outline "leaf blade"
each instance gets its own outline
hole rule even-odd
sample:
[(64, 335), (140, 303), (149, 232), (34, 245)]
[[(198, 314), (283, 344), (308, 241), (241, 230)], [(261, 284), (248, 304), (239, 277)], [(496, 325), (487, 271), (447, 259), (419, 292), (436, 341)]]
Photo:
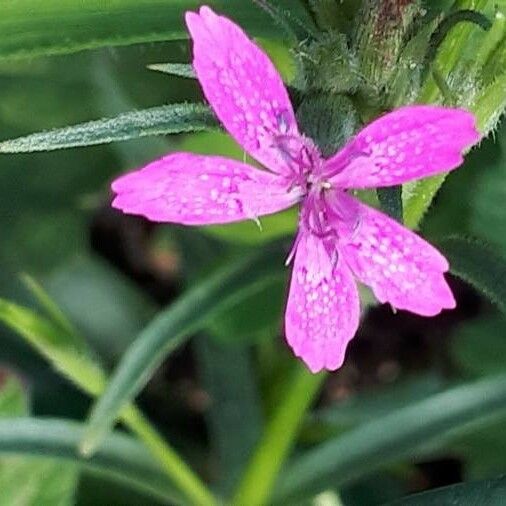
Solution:
[[(197, 0), (128, 0), (104, 2), (103, 0), (88, 0), (84, 3), (71, 0), (19, 0), (2, 4), (2, 17), (0, 21), (0, 59), (18, 59), (45, 55), (66, 54), (88, 49), (113, 46), (123, 46), (131, 44), (185, 39), (188, 35), (183, 22), (184, 11), (198, 8), (201, 2)], [(231, 16), (249, 32), (253, 35), (280, 38), (280, 31), (274, 22), (264, 13), (251, 3), (240, 0), (209, 0), (207, 3), (221, 13)], [(281, 0), (283, 4), (300, 17), (307, 15), (300, 5), (290, 0)], [(58, 29), (55, 30), (54, 18), (58, 18)]]
[(77, 422), (54, 419), (20, 418), (0, 419), (0, 454), (11, 454), (44, 457), (72, 462), (82, 467), (130, 486), (136, 489), (166, 501), (170, 504), (174, 501), (179, 504), (181, 500), (179, 494), (171, 487), (162, 471), (154, 463), (148, 452), (132, 438), (121, 434), (113, 434), (109, 436), (99, 452), (91, 459), (87, 460), (77, 454), (76, 448), (85, 426)]
[(192, 65), (191, 64), (177, 63), (161, 63), (157, 64), (151, 64), (147, 66), (148, 69), (159, 72), (175, 76), (192, 79), (197, 79), (196, 75)]
[(296, 494), (309, 491), (313, 492), (331, 480), (334, 487), (357, 478), (409, 454), (423, 445), (441, 441), (459, 429), (465, 428), (468, 423), (487, 419), (495, 413), (503, 412), (506, 406), (506, 374), (492, 378), (452, 388), (423, 400), (402, 408), (330, 440), (300, 457), (286, 469), (278, 483), (275, 498), (277, 503), (284, 503)]
[(477, 482), (465, 483), (440, 488), (417, 494), (392, 502), (387, 506), (431, 506), (435, 504), (442, 506), (455, 506), (453, 505), (469, 506), (480, 504), (488, 506), (501, 506), (504, 502), (504, 498), (506, 495), (506, 478), (502, 477), (494, 480), (486, 480)]
[(0, 142), (0, 153), (26, 153), (46, 151), (103, 144), (148, 136), (200, 131), (214, 129), (217, 125), (213, 115), (208, 107), (203, 104), (173, 104), (136, 111), (126, 112), (115, 117), (102, 119), (62, 128), (33, 134)]
[(207, 336), (203, 336), (195, 342), (195, 350), (204, 387), (213, 400), (206, 416), (212, 442), (218, 456), (220, 477), (219, 484), (221, 493), (229, 494), (246, 465), (248, 457), (252, 452), (255, 444), (260, 438), (263, 426), (260, 398), (253, 372), (250, 350), (235, 346), (220, 346)]
[(450, 262), (450, 271), (472, 285), (488, 297), (506, 315), (506, 260), (492, 249), (483, 243), (475, 239), (465, 238), (455, 236), (438, 241), (438, 245)]
[(87, 431), (81, 445), (81, 450), (86, 453), (92, 453), (105, 435), (110, 430), (123, 406), (139, 392), (156, 368), (166, 356), (189, 337), (191, 333), (203, 327), (209, 318), (217, 314), (239, 299), (250, 294), (272, 278), (276, 273), (276, 266), (280, 266), (282, 257), (271, 248), (266, 248), (258, 254), (254, 254), (220, 270), (196, 287), (189, 291), (167, 310), (160, 313), (141, 333), (127, 351), (112, 377), (106, 390), (92, 410)]

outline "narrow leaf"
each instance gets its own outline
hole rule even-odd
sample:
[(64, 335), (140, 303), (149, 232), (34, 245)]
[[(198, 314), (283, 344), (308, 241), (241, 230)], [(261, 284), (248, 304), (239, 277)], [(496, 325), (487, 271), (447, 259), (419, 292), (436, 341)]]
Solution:
[(506, 315), (506, 260), (487, 245), (475, 239), (456, 237), (450, 237), (438, 242), (438, 246), (449, 260), (451, 272), (465, 280), (489, 298)]
[(0, 153), (21, 153), (58, 150), (67, 148), (103, 144), (148, 136), (200, 131), (212, 129), (217, 127), (216, 120), (208, 107), (202, 104), (187, 104), (166, 105), (143, 110), (124, 113), (114, 118), (102, 119), (72, 126), (33, 134), (18, 138), (0, 142)]
[(86, 392), (97, 395), (103, 390), (105, 383), (105, 376), (103, 370), (93, 359), (84, 341), (80, 341), (76, 336), (65, 331), (60, 326), (41, 316), (31, 310), (2, 299), (0, 299), (0, 321), (22, 336), (35, 348), (51, 362), (54, 367)]
[(311, 36), (315, 35), (313, 26), (312, 24), (304, 23), (293, 14), (291, 10), (284, 8), (270, 0), (251, 0), (268, 14), (277, 25), (284, 30), (287, 36), (295, 41), (301, 41)]
[(106, 478), (121, 482), (124, 485), (149, 494), (170, 504), (181, 504), (180, 496), (172, 487), (159, 467), (147, 451), (132, 438), (121, 434), (113, 434), (109, 435), (96, 455), (89, 460), (79, 456), (76, 449), (83, 432), (83, 425), (75, 422), (53, 419), (21, 418), (0, 419), (0, 454), (35, 456), (51, 458), (73, 463)]
[[(24, 505), (72, 506), (75, 502), (74, 498), (78, 479), (78, 469), (74, 466), (52, 459), (36, 459), (14, 455), (2, 455), (0, 449), (0, 502), (1, 506)], [(0, 420), (12, 423), (12, 419), (29, 416), (29, 400), (26, 385), (23, 385), (19, 379), (9, 373), (4, 373), (0, 387)]]
[(210, 408), (206, 413), (211, 442), (219, 459), (220, 493), (229, 494), (240, 476), (256, 443), (260, 439), (263, 424), (259, 394), (255, 382), (251, 357), (248, 348), (231, 345), (218, 345), (206, 335), (196, 341), (195, 347), (204, 387), (212, 400)]
[(161, 63), (159, 64), (154, 64), (148, 65), (148, 69), (176, 76), (194, 79), (196, 79), (196, 75), (192, 65), (191, 64), (171, 63)]
[(402, 185), (398, 185), (393, 187), (377, 188), (377, 194), (381, 209), (387, 214), (396, 220), (402, 223), (403, 221)]
[[(183, 21), (184, 11), (196, 9), (203, 3), (199, 0), (124, 0), (118, 1), (88, 0), (84, 3), (73, 0), (16, 0), (2, 3), (2, 15), (0, 21), (0, 58), (27, 58), (44, 55), (72, 53), (85, 49), (93, 49), (110, 46), (121, 46), (140, 43), (185, 39), (188, 35)], [(243, 0), (208, 0), (206, 3), (221, 13), (231, 16), (252, 35), (279, 38), (283, 35), (271, 18), (251, 3)], [(280, 0), (279, 4), (301, 19), (310, 18), (300, 4), (291, 0)]]
[(93, 408), (85, 437), (81, 445), (81, 450), (91, 454), (112, 426), (122, 408), (139, 392), (165, 357), (190, 337), (192, 333), (202, 328), (209, 319), (239, 300), (260, 289), (276, 275), (282, 262), (282, 257), (276, 249), (266, 248), (261, 253), (245, 258), (216, 272), (177, 300), (174, 304), (157, 316), (141, 333), (127, 351), (115, 372), (105, 392)]
[[(52, 365), (83, 391), (93, 396), (97, 396), (103, 392), (106, 384), (106, 376), (101, 366), (93, 359), (93, 355), (84, 342), (82, 346), (74, 344), (78, 336), (69, 336), (60, 326), (40, 316), (28, 309), (0, 299), (0, 320), (24, 337), (34, 347), (50, 361)], [(179, 456), (149, 424), (139, 411), (133, 405), (126, 405), (121, 413), (122, 420), (146, 445), (151, 451), (154, 457), (158, 459), (171, 479), (186, 496), (191, 501), (200, 504), (213, 504), (214, 500), (205, 486), (200, 480)]]
[(474, 105), (473, 109), (476, 115), (479, 130), (486, 136), (496, 127), (501, 117), (506, 109), (506, 71), (496, 77), (493, 81), (477, 94), (474, 100)]
[[(75, 330), (71, 323), (50, 296), (36, 279), (25, 273), (21, 277), (22, 281), (46, 312), (53, 322), (59, 325), (63, 331), (69, 334), (69, 336), (75, 335)], [(76, 339), (75, 343), (77, 347), (81, 347), (82, 343)]]
[(450, 32), (454, 27), (463, 22), (471, 23), (482, 28), (484, 30), (489, 30), (492, 25), (491, 21), (479, 11), (468, 9), (463, 9), (452, 12), (445, 17), (436, 28), (431, 37), (425, 61), (423, 66), (427, 71), (435, 58), (439, 48), (448, 36)]
[(407, 497), (389, 504), (388, 506), (457, 506), (473, 506), (477, 505), (486, 506), (500, 506), (504, 505), (506, 494), (506, 478), (502, 477), (494, 480), (490, 480), (458, 484), (429, 491)]
[(444, 438), (466, 428), (467, 424), (486, 420), (492, 415), (503, 412), (506, 407), (506, 374), (493, 378), (452, 388), (419, 402), (413, 403), (374, 420), (318, 446), (299, 457), (287, 468), (280, 478), (275, 496), (277, 503), (288, 504), (293, 497), (319, 491), (330, 484), (335, 487), (359, 478), (401, 458), (412, 455), (422, 447), (432, 444), (446, 442)]

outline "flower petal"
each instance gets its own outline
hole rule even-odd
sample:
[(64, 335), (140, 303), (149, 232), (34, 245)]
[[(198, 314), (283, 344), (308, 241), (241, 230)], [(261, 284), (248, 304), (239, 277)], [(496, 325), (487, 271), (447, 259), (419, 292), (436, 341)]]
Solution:
[(337, 186), (344, 188), (364, 188), (396, 185), (451, 170), (462, 164), (463, 160), (462, 152), (477, 142), (481, 136), (476, 129), (475, 117), (466, 110), (431, 106), (408, 106), (396, 110), (377, 119), (363, 129), (338, 153), (325, 164), (325, 172), (337, 174), (330, 179)]
[[(423, 316), (432, 316), (437, 314), (443, 309), (453, 309), (456, 304), (452, 293), (443, 275), (449, 268), (447, 260), (432, 246), (414, 233), (380, 212), (359, 203), (360, 209), (359, 224), (354, 232), (340, 234), (339, 244), (348, 265), (360, 281), (371, 287), (378, 300), (383, 303), (388, 301), (394, 308), (407, 310)], [(348, 196), (343, 196), (356, 204), (355, 200)]]
[(137, 171), (122, 176), (112, 183), (112, 189), (117, 195), (112, 205), (128, 214), (142, 215), (153, 221), (179, 223), (189, 225), (199, 225), (232, 222), (273, 213), (291, 206), (298, 200), (299, 196), (295, 191), (288, 192), (286, 185), (282, 185), (277, 176), (237, 161), (215, 156), (204, 156), (187, 153), (175, 153), (162, 158)]
[(225, 17), (216, 15), (208, 6), (200, 9), (199, 14), (187, 11), (186, 22), (193, 41), (193, 65), (205, 95), (220, 120), (228, 131), (249, 154), (272, 171), (280, 173), (288, 173), (287, 163), (277, 145), (288, 137), (300, 138), (293, 109), (287, 92), (280, 76), (267, 55), (249, 39), (240, 27)]
[(307, 232), (301, 232), (298, 240), (285, 317), (285, 331), (287, 340), (296, 355), (302, 359), (314, 374), (322, 369), (337, 370), (343, 363), (348, 342), (355, 336), (359, 323), (360, 304), (356, 284), (345, 262), (332, 260), (329, 255), (322, 240)]

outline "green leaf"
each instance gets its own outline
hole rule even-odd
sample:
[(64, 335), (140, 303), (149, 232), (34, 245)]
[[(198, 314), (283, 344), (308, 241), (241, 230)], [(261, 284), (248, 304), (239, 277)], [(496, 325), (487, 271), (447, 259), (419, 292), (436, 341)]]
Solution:
[[(448, 15), (441, 23), (442, 27), (431, 42), (433, 48), (438, 50), (437, 55), (434, 61), (436, 68), (441, 72), (444, 79), (447, 79), (450, 74), (458, 63), (463, 57), (473, 35), (478, 33), (480, 37), (484, 37), (482, 30), (486, 28), (476, 22), (484, 23), (486, 20), (482, 18), (482, 11), (488, 4), (490, 0), (456, 0), (452, 14)], [(426, 80), (419, 97), (420, 103), (432, 103), (437, 102), (439, 95), (439, 88), (431, 77)], [(478, 16), (473, 22), (461, 23), (462, 20), (466, 21), (466, 16), (474, 16)], [(431, 60), (433, 56), (429, 55), (427, 59)]]
[[(13, 505), (26, 506), (71, 506), (74, 502), (74, 497), (77, 481), (77, 471), (75, 467), (66, 465), (51, 459), (34, 459), (10, 455), (0, 457), (0, 506), (9, 506)], [(9, 374), (3, 373), (1, 378), (0, 393), (0, 423), (14, 423), (11, 418), (26, 416), (29, 411), (27, 395), (20, 380)]]
[(20, 381), (10, 374), (2, 372), (0, 378), (0, 419), (5, 417), (22, 416), (27, 414), (29, 410), (27, 397), (24, 389)]
[(452, 345), (451, 349), (454, 360), (462, 371), (472, 376), (485, 376), (500, 373), (506, 371), (506, 320), (499, 315), (488, 314), (461, 325), (452, 340)]
[(180, 504), (181, 500), (149, 453), (138, 443), (130, 437), (120, 434), (109, 435), (96, 455), (90, 459), (85, 459), (77, 454), (76, 448), (83, 434), (83, 425), (76, 422), (52, 419), (22, 418), (0, 420), (0, 453), (10, 455), (43, 457), (65, 461), (67, 466), (72, 463), (81, 468), (97, 473), (105, 478), (119, 481), (124, 485), (148, 493), (171, 504)]
[(231, 306), (227, 311), (222, 312), (209, 323), (208, 328), (212, 334), (213, 339), (223, 344), (228, 344), (232, 346), (239, 346), (256, 342), (266, 336), (272, 338), (277, 335), (281, 324), (286, 292), (286, 275), (273, 276), (268, 284), (260, 291)]
[(36, 279), (25, 273), (21, 277), (22, 282), (32, 294), (40, 305), (45, 311), (50, 319), (55, 323), (59, 325), (63, 331), (71, 335), (75, 334), (75, 330), (73, 326), (55, 302)]
[(114, 118), (102, 119), (63, 128), (33, 134), (26, 136), (0, 142), (0, 153), (24, 153), (55, 150), (76, 147), (103, 144), (148, 136), (200, 131), (212, 129), (217, 127), (216, 120), (208, 107), (202, 104), (193, 104), (188, 103), (161, 106), (143, 110), (124, 113)]
[(155, 314), (155, 306), (131, 281), (97, 258), (78, 258), (62, 266), (51, 274), (46, 283), (47, 289), (61, 309), (87, 339), (103, 360), (108, 364), (115, 363), (135, 337)]
[(161, 63), (159, 64), (154, 64), (148, 65), (148, 69), (171, 75), (187, 78), (196, 79), (196, 75), (192, 65), (191, 64), (171, 63)]
[(476, 63), (477, 69), (481, 74), (482, 78), (485, 82), (489, 82), (497, 74), (489, 71), (494, 69), (493, 65), (487, 68), (487, 63), (494, 58), (501, 59), (501, 52), (496, 54), (497, 49), (499, 48), (502, 40), (505, 40), (506, 34), (506, 17), (504, 13), (498, 10), (495, 14), (492, 24), (486, 35), (485, 35), (476, 55)]
[[(443, 48), (442, 53), (445, 53), (442, 58), (449, 70), (457, 63), (458, 55), (466, 41), (462, 38), (460, 46), (455, 47), (451, 47), (448, 43), (444, 44), (450, 32), (456, 27), (462, 23), (470, 23), (475, 25), (486, 31), (492, 27), (490, 20), (479, 11), (470, 9), (460, 9), (452, 12), (443, 18), (431, 36), (430, 45), (426, 57), (425, 67), (428, 70), (438, 51), (440, 45), (443, 43)], [(469, 27), (459, 28), (462, 37), (470, 31)], [(486, 1), (481, 4), (486, 4)]]
[(105, 383), (105, 376), (103, 370), (93, 359), (84, 341), (80, 340), (76, 335), (68, 333), (58, 325), (28, 309), (5, 300), (0, 299), (0, 321), (22, 336), (34, 347), (51, 362), (54, 367), (86, 392), (97, 395), (103, 390)]
[(484, 88), (474, 99), (473, 111), (476, 115), (478, 127), (484, 136), (488, 135), (497, 125), (506, 108), (506, 73), (502, 73), (495, 77), (493, 81)]
[(93, 408), (86, 436), (80, 447), (86, 452), (92, 452), (111, 428), (124, 405), (134, 397), (146, 383), (165, 357), (190, 337), (192, 333), (202, 328), (210, 318), (239, 300), (262, 288), (279, 269), (282, 264), (282, 257), (277, 249), (270, 247), (250, 257), (244, 258), (218, 271), (182, 296), (166, 310), (161, 312), (140, 334), (127, 351), (115, 372), (105, 392)]
[(492, 418), (491, 422), (483, 425), (469, 433), (463, 435), (451, 443), (450, 449), (451, 453), (459, 457), (465, 466), (465, 476), (470, 479), (484, 479), (493, 476), (502, 475), (504, 472), (504, 456), (506, 453), (506, 441), (504, 435), (504, 426), (506, 422), (506, 417), (503, 415)]
[[(71, 381), (85, 392), (93, 396), (97, 396), (103, 392), (106, 383), (104, 371), (94, 359), (84, 344), (80, 343), (78, 336), (70, 336), (57, 325), (41, 317), (32, 311), (0, 299), (0, 320), (20, 334), (41, 353), (61, 372)], [(133, 406), (129, 404), (122, 409), (120, 415), (127, 426), (141, 438), (146, 445), (160, 462), (169, 476), (187, 496), (189, 500), (203, 504), (214, 504), (214, 500), (206, 487), (178, 455), (149, 424), (139, 411)]]
[(311, 373), (303, 363), (297, 362), (294, 366), (289, 379), (286, 383), (286, 391), (274, 411), (241, 479), (238, 484), (231, 504), (258, 506), (272, 503), (271, 498), (276, 481), (281, 470), (294, 445), (305, 414), (315, 398), (328, 374), (326, 371), (315, 374)]
[(263, 424), (260, 398), (255, 380), (250, 350), (232, 345), (225, 346), (217, 344), (205, 336), (195, 341), (195, 348), (203, 385), (211, 400), (211, 404), (206, 414), (211, 444), (218, 458), (219, 480), (219, 491), (223, 494), (228, 495), (239, 478), (256, 443), (260, 439)]
[[(480, 27), (469, 23), (459, 24), (453, 27), (442, 43), (435, 61), (434, 66), (438, 74), (446, 83), (450, 80), (456, 92), (457, 99), (454, 105), (466, 108), (476, 115), (480, 132), (485, 136), (494, 128), (506, 105), (506, 89), (501, 81), (501, 77), (485, 88), (481, 87), (481, 77), (473, 75), (470, 70), (462, 71), (465, 67), (463, 62), (476, 59), (476, 44), (488, 44), (488, 40)], [(404, 185), (403, 201), (404, 205), (404, 221), (409, 228), (416, 228), (432, 202), (434, 197), (446, 178), (446, 173)], [(440, 90), (433, 78), (429, 77), (425, 82), (424, 86), (416, 101), (422, 103), (437, 103), (442, 99)], [(470, 9), (478, 11), (485, 9), (490, 2), (486, 0), (458, 0), (454, 8), (463, 10)], [(462, 70), (458, 73), (456, 69), (460, 63)]]
[(305, 0), (309, 8), (314, 12), (314, 16), (318, 25), (325, 29), (334, 30), (344, 33), (348, 33), (352, 32), (354, 26), (353, 19), (360, 5), (354, 0), (340, 0), (339, 4), (333, 0)]
[[(271, 39), (256, 39), (256, 43), (267, 53), (285, 82), (293, 84), (292, 82), (296, 73), (296, 69), (293, 55), (288, 48), (279, 41)], [(185, 78), (196, 79), (196, 75), (192, 65), (184, 63), (160, 63), (146, 66), (151, 70)]]
[(311, 433), (322, 432), (327, 435), (329, 431), (333, 433), (338, 433), (387, 415), (391, 412), (400, 409), (411, 402), (420, 401), (443, 390), (444, 383), (441, 377), (432, 374), (413, 378), (409, 378), (384, 388), (379, 388), (352, 396), (350, 399), (340, 402), (336, 405), (318, 410), (310, 418), (306, 426), (306, 431), (310, 437)]
[(24, 457), (5, 456), (0, 461), (0, 506), (73, 506), (75, 502), (75, 494), (77, 482), (77, 467), (50, 459), (35, 459)]
[[(90, 72), (96, 92), (94, 98), (98, 110), (96, 114), (97, 117), (114, 117), (121, 114), (125, 111), (135, 110), (141, 102), (133, 98), (130, 86), (133, 79), (138, 80), (123, 68), (118, 68), (118, 61), (114, 60), (111, 53), (102, 52), (93, 56)], [(119, 159), (123, 167), (132, 167), (145, 165), (147, 161), (160, 157), (174, 150), (177, 137), (155, 136), (115, 143), (110, 146)], [(154, 76), (142, 75), (142, 89), (145, 89), (143, 95), (149, 96), (149, 84)], [(121, 58), (122, 63), (126, 60)], [(156, 102), (160, 100), (153, 98)], [(144, 55), (145, 59), (149, 57)]]
[(403, 219), (402, 187), (401, 184), (393, 187), (377, 188), (377, 194), (381, 209), (387, 214), (396, 220), (402, 223)]
[[(119, 1), (87, 0), (85, 4), (71, 0), (17, 0), (3, 5), (0, 23), (0, 58), (24, 58), (45, 55), (71, 53), (85, 49), (150, 42), (184, 39), (188, 36), (183, 19), (185, 10), (195, 10), (203, 3), (199, 0), (125, 0)], [(279, 28), (266, 14), (249, 2), (242, 0), (210, 0), (206, 3), (218, 11), (231, 16), (251, 34), (277, 38), (282, 38)], [(300, 5), (292, 0), (280, 0), (280, 5), (287, 8), (300, 18), (307, 19), (307, 15)], [(59, 22), (56, 28), (55, 19)]]
[(494, 480), (489, 480), (477, 482), (464, 483), (441, 488), (413, 495), (391, 503), (387, 506), (431, 506), (435, 505), (440, 506), (473, 506), (477, 505), (484, 506), (503, 506), (506, 495), (506, 478), (502, 477)]
[(285, 504), (295, 497), (306, 493), (318, 491), (332, 483), (333, 488), (368, 474), (403, 457), (411, 456), (422, 447), (437, 443), (442, 444), (445, 439), (466, 428), (469, 423), (485, 421), (494, 414), (503, 413), (506, 407), (506, 374), (493, 378), (452, 388), (423, 400), (404, 407), (360, 426), (338, 437), (331, 439), (297, 458), (282, 474), (279, 480), (275, 498), (277, 502)]
[(491, 248), (478, 240), (459, 237), (451, 237), (437, 242), (438, 246), (450, 262), (451, 272), (465, 280), (489, 298), (502, 312), (506, 314), (506, 260)]

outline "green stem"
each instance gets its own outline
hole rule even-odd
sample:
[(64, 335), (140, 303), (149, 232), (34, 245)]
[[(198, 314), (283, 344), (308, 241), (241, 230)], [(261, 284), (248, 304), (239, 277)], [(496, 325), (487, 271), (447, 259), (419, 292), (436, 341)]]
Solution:
[(279, 407), (273, 416), (251, 460), (239, 485), (232, 504), (238, 506), (260, 506), (267, 503), (279, 472), (293, 445), (302, 421), (308, 409), (319, 391), (323, 381), (326, 377), (326, 373), (312, 374), (302, 365), (298, 365), (289, 386), (289, 388)]
[(200, 479), (181, 458), (174, 449), (170, 447), (137, 408), (133, 407), (127, 409), (122, 416), (123, 421), (139, 438), (146, 446), (161, 465), (163, 469), (173, 482), (188, 499), (189, 504), (201, 506), (216, 506), (218, 502), (206, 486)]
[(491, 27), (483, 38), (483, 39), (477, 51), (475, 61), (475, 71), (477, 75), (480, 72), (488, 61), (494, 51), (503, 39), (506, 31), (506, 16), (499, 10), (495, 15), (494, 20)]
[[(462, 55), (463, 48), (465, 47), (475, 29), (477, 29), (476, 25), (469, 23), (459, 23), (453, 27), (439, 48), (437, 53), (436, 62), (443, 78), (448, 79), (448, 77), (455, 68)], [(417, 102), (422, 103), (436, 103), (440, 96), (440, 89), (430, 73), (418, 97)], [(481, 12), (487, 5), (490, 0), (458, 0), (454, 6), (454, 11), (467, 10), (467, 9)]]
[(434, 65), (432, 69), (432, 76), (444, 100), (445, 105), (452, 106), (456, 106), (456, 101), (455, 97), (446, 80), (437, 67)]

